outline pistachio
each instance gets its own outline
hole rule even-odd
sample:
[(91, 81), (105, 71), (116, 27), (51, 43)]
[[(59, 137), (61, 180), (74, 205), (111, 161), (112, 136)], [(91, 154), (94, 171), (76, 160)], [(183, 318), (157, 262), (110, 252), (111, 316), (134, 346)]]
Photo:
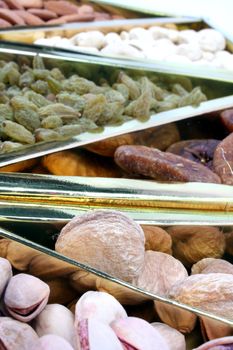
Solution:
[(0, 284), (0, 298), (8, 282), (12, 276), (12, 270), (11, 265), (7, 259), (1, 258), (0, 259), (0, 277), (1, 275)]

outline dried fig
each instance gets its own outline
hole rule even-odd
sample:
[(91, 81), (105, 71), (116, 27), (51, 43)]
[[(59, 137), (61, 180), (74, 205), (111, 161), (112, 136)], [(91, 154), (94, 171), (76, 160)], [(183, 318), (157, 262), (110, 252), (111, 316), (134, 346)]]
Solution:
[(224, 110), (224, 111), (220, 113), (220, 118), (225, 127), (231, 132), (233, 132), (233, 109), (227, 109), (229, 110)]
[(74, 218), (62, 229), (55, 246), (56, 251), (78, 261), (91, 266), (126, 281), (132, 281), (133, 278), (139, 276), (144, 259), (144, 249), (145, 239), (144, 234), (140, 226), (134, 221), (125, 215), (117, 211), (99, 210), (93, 210), (83, 215)]
[(220, 142), (219, 140), (211, 139), (207, 139), (205, 140), (193, 140), (181, 141), (173, 144), (167, 149), (167, 153), (168, 152), (179, 155), (185, 158), (201, 164), (206, 166), (211, 169), (212, 169), (213, 158), (214, 152), (217, 146)]
[(223, 184), (229, 185), (233, 185), (233, 147), (232, 149), (233, 141), (233, 132), (221, 142), (220, 142), (216, 149), (214, 153), (213, 164), (213, 168), (215, 173), (218, 174), (221, 179)]
[(116, 163), (123, 169), (129, 173), (137, 174), (152, 178), (158, 181), (179, 182), (207, 182), (220, 183), (219, 177), (207, 168), (202, 165), (189, 160), (177, 155), (171, 153), (158, 151), (160, 150), (142, 146), (121, 146), (117, 148), (114, 157)]
[(167, 232), (171, 235), (173, 244), (172, 247), (174, 257), (180, 260), (186, 266), (190, 266), (200, 260), (207, 257), (220, 258), (224, 254), (225, 246), (225, 242), (224, 235), (218, 228), (209, 226), (172, 226), (167, 228)]
[(157, 251), (169, 254), (172, 254), (172, 248), (171, 250), (172, 245), (172, 241), (171, 237), (166, 231), (159, 227), (150, 225), (141, 225), (142, 228), (144, 232), (145, 236), (146, 243), (145, 244), (145, 250), (150, 250)]

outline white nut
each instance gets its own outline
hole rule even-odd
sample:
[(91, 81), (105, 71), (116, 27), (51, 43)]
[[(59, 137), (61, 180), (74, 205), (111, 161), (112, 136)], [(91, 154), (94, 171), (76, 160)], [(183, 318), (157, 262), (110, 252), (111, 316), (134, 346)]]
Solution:
[(124, 40), (128, 40), (129, 38), (129, 33), (126, 31), (122, 31), (120, 34), (121, 39)]
[(198, 42), (198, 36), (196, 31), (192, 30), (183, 30), (179, 32), (178, 37), (177, 43), (180, 44), (185, 43)]
[(129, 32), (129, 39), (133, 39), (142, 40), (152, 41), (153, 39), (152, 33), (144, 28), (137, 27), (132, 29)]
[(98, 31), (91, 31), (89, 32), (85, 32), (77, 34), (73, 39), (74, 40), (76, 45), (81, 46), (94, 47), (98, 49), (99, 49), (102, 47), (103, 47), (105, 40), (104, 34)]
[(182, 44), (177, 47), (177, 54), (180, 55), (188, 57), (191, 61), (196, 61), (201, 59), (202, 57), (202, 52), (199, 46), (194, 44)]
[(81, 52), (93, 54), (98, 54), (99, 52), (99, 50), (97, 48), (93, 47), (89, 47), (85, 46), (87, 47), (79, 46), (72, 46), (72, 50), (74, 50), (78, 52), (80, 51)]
[(212, 52), (206, 51), (202, 51), (202, 58), (207, 61), (210, 62), (215, 58), (215, 56)]
[(157, 39), (164, 38), (169, 38), (169, 29), (164, 28), (157, 26), (153, 26), (149, 28), (149, 33), (150, 31), (152, 35), (155, 40)]
[(199, 32), (198, 33), (198, 39), (201, 49), (212, 52), (221, 51), (219, 50), (224, 50), (226, 46), (226, 42), (225, 39), (221, 33), (213, 29), (204, 29)]
[(105, 35), (104, 43), (104, 47), (105, 46), (109, 44), (114, 44), (112, 43), (116, 44), (120, 43), (122, 40), (120, 36), (117, 33), (111, 32)]
[(144, 54), (137, 49), (123, 42), (117, 45), (113, 44), (110, 44), (103, 48), (101, 51), (102, 54), (113, 56), (118, 55), (116, 56), (131, 57), (140, 58), (144, 58)]

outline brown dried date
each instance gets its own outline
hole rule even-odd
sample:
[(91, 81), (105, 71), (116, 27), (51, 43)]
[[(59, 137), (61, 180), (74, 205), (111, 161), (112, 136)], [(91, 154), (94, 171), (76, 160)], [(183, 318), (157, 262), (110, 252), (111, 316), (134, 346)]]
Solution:
[(220, 142), (219, 140), (211, 139), (204, 139), (202, 140), (192, 140), (182, 141), (175, 143), (169, 147), (166, 151), (174, 154), (179, 155), (185, 158), (201, 164), (206, 166), (211, 169), (212, 169), (212, 167), (214, 152), (217, 146)]
[(220, 118), (225, 127), (231, 132), (233, 132), (233, 109), (227, 109), (229, 110), (224, 110), (224, 111), (220, 113)]
[(222, 183), (229, 185), (233, 185), (233, 133), (230, 134), (230, 135), (225, 138), (222, 142), (220, 142), (215, 151), (213, 161), (213, 167), (216, 174), (218, 174), (222, 181)]
[(221, 183), (220, 178), (206, 167), (202, 165), (174, 154), (160, 151), (157, 149), (150, 148), (145, 146), (119, 146), (116, 151), (114, 157), (117, 164), (126, 171), (130, 173), (137, 174), (152, 178), (158, 181), (175, 182), (204, 182)]

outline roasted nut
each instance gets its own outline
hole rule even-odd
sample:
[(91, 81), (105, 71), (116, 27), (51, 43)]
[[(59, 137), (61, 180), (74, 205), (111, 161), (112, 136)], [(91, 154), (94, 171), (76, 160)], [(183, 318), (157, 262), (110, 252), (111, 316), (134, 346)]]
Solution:
[(66, 305), (72, 301), (73, 299), (77, 297), (77, 293), (70, 285), (67, 276), (62, 277), (58, 278), (53, 277), (52, 272), (51, 275), (50, 279), (46, 279), (44, 280), (49, 287), (50, 289), (50, 293), (48, 301), (49, 304), (59, 304)]
[(145, 246), (145, 250), (149, 250), (163, 252), (163, 253), (172, 254), (172, 240), (170, 235), (164, 230), (163, 229), (156, 226), (146, 225), (141, 225), (145, 235), (145, 239), (146, 241)]
[(192, 272), (192, 274), (198, 274), (205, 273), (203, 274), (212, 273), (226, 273), (233, 274), (233, 265), (229, 262), (225, 260), (221, 259), (209, 258), (204, 258), (193, 265), (191, 270)]
[(135, 222), (120, 212), (104, 210), (93, 210), (81, 216), (73, 218), (62, 230), (57, 240), (55, 247), (56, 251), (78, 261), (91, 266), (126, 281), (130, 281), (139, 275), (141, 270), (144, 259), (144, 249), (145, 239), (144, 234), (140, 226)]
[(6, 9), (0, 8), (0, 18), (7, 21), (8, 22), (14, 25), (25, 25), (25, 21), (18, 15), (14, 12), (8, 9)]
[(215, 150), (217, 146), (220, 142), (219, 140), (209, 139), (205, 140), (192, 140), (182, 141), (172, 144), (167, 150), (167, 152), (173, 153), (181, 156), (188, 159), (206, 166), (211, 169), (213, 168), (213, 158)]
[(202, 165), (176, 155), (159, 151), (160, 150), (142, 146), (121, 146), (117, 148), (114, 157), (116, 162), (121, 168), (130, 173), (137, 174), (152, 178), (158, 181), (178, 181), (185, 182), (189, 181), (194, 182), (207, 182), (220, 183), (219, 177), (211, 171)]
[(24, 10), (23, 6), (20, 1), (21, 0), (5, 0), (6, 5), (7, 4), (10, 9), (19, 10)]
[(232, 147), (233, 141), (233, 132), (228, 136), (221, 142), (219, 144), (216, 149), (214, 153), (213, 164), (213, 168), (216, 174), (218, 174), (224, 184), (229, 185), (233, 185), (233, 151)]
[(225, 246), (225, 242), (224, 235), (218, 228), (209, 226), (172, 226), (167, 228), (167, 232), (171, 235), (173, 244), (172, 247), (173, 255), (178, 259), (186, 266), (188, 267), (202, 259), (207, 257), (220, 258), (224, 254)]
[(78, 7), (70, 2), (68, 1), (63, 0), (57, 1), (49, 0), (44, 3), (44, 7), (48, 10), (54, 12), (58, 15), (68, 15), (76, 13), (78, 13)]
[(0, 172), (22, 172), (30, 169), (37, 164), (38, 160), (36, 159), (31, 159), (29, 160), (21, 161), (17, 163), (2, 167), (0, 167)]
[(21, 3), (23, 7), (28, 8), (42, 8), (43, 6), (43, 0), (20, 0)]
[(71, 176), (110, 177), (121, 177), (121, 171), (115, 166), (113, 162), (94, 156), (90, 153), (85, 153), (81, 151), (74, 152), (70, 151), (61, 151), (63, 152), (54, 153), (49, 155), (42, 158), (42, 165), (51, 173), (55, 175)]
[(44, 23), (44, 21), (42, 19), (35, 15), (27, 11), (21, 10), (16, 11), (14, 12), (16, 13), (24, 20), (26, 24), (35, 26), (38, 25), (43, 25)]
[(85, 146), (85, 148), (92, 152), (96, 153), (100, 155), (109, 157), (113, 157), (115, 152), (117, 148), (118, 147), (122, 145), (129, 145), (134, 144), (134, 138), (132, 134), (126, 134), (111, 138), (101, 141), (93, 143), (89, 145)]
[(229, 255), (233, 255), (233, 231), (225, 233), (226, 249), (226, 253), (231, 254)]
[(29, 8), (28, 11), (28, 13), (30, 13), (34, 15), (39, 17), (40, 18), (45, 21), (52, 19), (57, 18), (57, 14), (54, 12), (44, 9), (38, 8), (39, 9), (35, 8)]

